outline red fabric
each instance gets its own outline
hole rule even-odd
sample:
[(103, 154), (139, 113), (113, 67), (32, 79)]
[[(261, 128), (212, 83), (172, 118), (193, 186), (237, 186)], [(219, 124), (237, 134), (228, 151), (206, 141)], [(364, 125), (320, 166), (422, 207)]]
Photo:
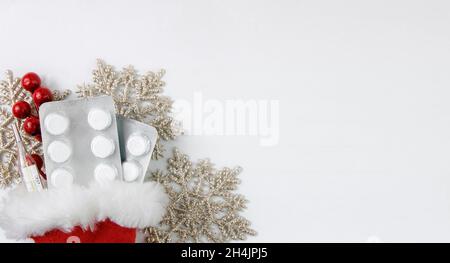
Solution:
[(94, 230), (84, 230), (78, 226), (74, 227), (71, 232), (67, 233), (60, 230), (53, 230), (46, 233), (42, 236), (34, 237), (30, 237), (37, 243), (135, 243), (136, 235), (136, 229), (132, 228), (126, 228), (119, 225), (109, 220), (105, 220), (96, 224)]

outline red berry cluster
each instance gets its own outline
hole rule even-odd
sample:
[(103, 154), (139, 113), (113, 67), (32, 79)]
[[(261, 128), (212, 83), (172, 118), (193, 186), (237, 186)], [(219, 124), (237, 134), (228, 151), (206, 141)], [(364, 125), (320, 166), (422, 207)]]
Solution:
[(25, 119), (23, 123), (23, 130), (28, 134), (34, 136), (37, 140), (41, 141), (39, 116), (38, 115), (38, 109), (43, 103), (48, 102), (53, 100), (53, 96), (51, 91), (47, 88), (41, 85), (41, 78), (35, 73), (31, 72), (24, 75), (21, 80), (21, 86), (26, 90), (32, 93), (32, 97), (34, 104), (36, 108), (36, 115), (33, 115), (31, 107), (29, 103), (25, 101), (17, 101), (12, 107), (12, 112), (15, 117), (21, 119)]
[[(29, 103), (25, 101), (18, 101), (12, 105), (12, 112), (15, 117), (21, 119), (25, 119), (23, 123), (23, 130), (28, 134), (32, 135), (37, 141), (42, 141), (41, 136), (40, 123), (38, 113), (39, 108), (43, 103), (48, 102), (53, 100), (53, 96), (51, 91), (48, 88), (41, 86), (41, 78), (35, 73), (31, 72), (24, 75), (21, 80), (21, 86), (26, 90), (32, 93), (32, 98), (35, 106), (36, 112), (35, 116), (32, 113), (32, 109)], [(45, 178), (47, 178), (42, 170), (43, 165), (43, 161), (41, 156), (37, 154), (32, 154), (31, 156), (36, 164), (41, 175)]]

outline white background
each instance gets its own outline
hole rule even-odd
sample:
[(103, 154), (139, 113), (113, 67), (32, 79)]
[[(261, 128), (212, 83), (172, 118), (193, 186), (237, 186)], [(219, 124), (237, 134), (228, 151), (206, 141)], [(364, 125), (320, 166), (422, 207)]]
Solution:
[(209, 157), (219, 166), (241, 165), (244, 169), (240, 190), (250, 201), (246, 214), (259, 234), (246, 240), (255, 242), (392, 241), (450, 241), (450, 1), (383, 1), (255, 1), (210, 1), (15, 1), (1, 0), (0, 5), (0, 70), (12, 69), (17, 75), (33, 70), (44, 76), (46, 84), (55, 89), (73, 88), (78, 84), (89, 81), (97, 58), (102, 58), (119, 68), (132, 63), (141, 71), (166, 68), (167, 94), (173, 97), (192, 100), (194, 92), (202, 92), (205, 99), (275, 99), (280, 101), (280, 140), (277, 146), (261, 148), (257, 137), (237, 136), (184, 136), (175, 143), (195, 158)]

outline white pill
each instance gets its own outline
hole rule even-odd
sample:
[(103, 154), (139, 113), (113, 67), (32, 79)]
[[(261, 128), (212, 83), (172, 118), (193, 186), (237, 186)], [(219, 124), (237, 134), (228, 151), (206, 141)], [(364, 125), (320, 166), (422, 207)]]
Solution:
[(94, 176), (97, 182), (102, 183), (110, 181), (112, 181), (117, 177), (118, 173), (116, 167), (113, 166), (108, 164), (102, 163), (98, 165), (97, 165), (94, 171)]
[(93, 109), (89, 111), (88, 116), (88, 122), (90, 126), (91, 127), (95, 130), (103, 130), (107, 128), (111, 125), (112, 121), (112, 118), (110, 113), (104, 110), (100, 109)]
[(47, 152), (51, 160), (57, 163), (62, 163), (68, 160), (70, 157), (72, 153), (71, 147), (69, 145), (62, 141), (57, 140), (50, 143), (47, 149)]
[(136, 156), (140, 156), (145, 154), (149, 152), (150, 148), (150, 141), (147, 136), (140, 134), (132, 134), (128, 139), (126, 145), (127, 150), (133, 155)]
[(58, 188), (71, 186), (73, 182), (73, 176), (70, 172), (65, 169), (61, 168), (58, 168), (51, 173), (51, 182), (53, 186)]
[(106, 158), (114, 153), (115, 149), (115, 145), (113, 140), (102, 135), (97, 135), (99, 136), (94, 137), (91, 142), (91, 150), (94, 155), (99, 158)]
[(125, 181), (130, 182), (135, 181), (142, 173), (142, 168), (140, 164), (138, 162), (134, 161), (126, 161), (122, 163), (123, 173), (123, 174)]
[(69, 126), (69, 120), (67, 117), (57, 113), (49, 113), (51, 114), (47, 115), (44, 121), (45, 128), (47, 132), (53, 135), (60, 135), (67, 131), (67, 130)]

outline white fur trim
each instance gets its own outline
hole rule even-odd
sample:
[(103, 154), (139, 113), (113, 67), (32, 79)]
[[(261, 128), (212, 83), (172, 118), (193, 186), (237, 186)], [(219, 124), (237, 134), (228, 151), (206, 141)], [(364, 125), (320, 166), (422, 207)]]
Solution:
[[(0, 230), (0, 243), (33, 243), (34, 241), (34, 240), (27, 238), (29, 239), (10, 239), (5, 236), (4, 231), (1, 227)], [(0, 189), (0, 211), (2, 211), (2, 208), (4, 203), (3, 201), (7, 196), (12, 189), (13, 188), (3, 188), (5, 189)]]
[(31, 236), (40, 236), (53, 229), (59, 229), (66, 232), (70, 231), (74, 226), (80, 226), (85, 229), (94, 227), (95, 223), (108, 218), (121, 226), (133, 228), (141, 228), (158, 224), (165, 212), (169, 200), (162, 186), (154, 182), (140, 183), (112, 182), (106, 185), (93, 184), (89, 187), (74, 186), (63, 189), (51, 189), (41, 192), (28, 192), (21, 187), (11, 191), (0, 203), (0, 226), (4, 231), (7, 238), (21, 239)]

